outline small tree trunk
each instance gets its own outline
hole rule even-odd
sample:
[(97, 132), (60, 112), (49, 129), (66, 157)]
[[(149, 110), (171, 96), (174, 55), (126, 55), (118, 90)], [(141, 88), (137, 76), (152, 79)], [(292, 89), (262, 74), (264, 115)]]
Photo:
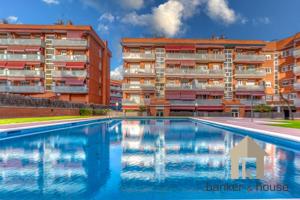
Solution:
[(294, 119), (292, 111), (289, 100), (284, 97), (280, 91), (280, 98), (287, 104), (289, 112), (290, 113), (289, 117), (291, 120), (295, 120)]

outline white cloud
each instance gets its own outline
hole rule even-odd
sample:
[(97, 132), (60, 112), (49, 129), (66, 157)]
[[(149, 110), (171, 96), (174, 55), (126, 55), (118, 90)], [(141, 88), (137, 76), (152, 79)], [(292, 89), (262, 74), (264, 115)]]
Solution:
[(99, 21), (107, 21), (111, 23), (115, 21), (115, 16), (114, 16), (110, 13), (105, 13), (100, 16)]
[(222, 22), (226, 24), (230, 24), (235, 23), (238, 19), (238, 17), (233, 9), (229, 8), (227, 0), (208, 0), (207, 5), (207, 12), (208, 16), (214, 20), (216, 20)]
[(144, 5), (144, 0), (121, 0), (121, 2), (123, 6), (123, 7), (131, 9), (135, 9), (136, 10), (141, 9)]
[(18, 17), (16, 16), (9, 16), (5, 19), (10, 23), (16, 23), (18, 21)]
[(110, 78), (113, 80), (123, 80), (123, 66), (121, 65), (119, 66), (110, 72)]
[(105, 34), (107, 34), (109, 31), (109, 26), (104, 24), (99, 23), (97, 27), (97, 29), (100, 33)]
[(147, 26), (150, 22), (151, 24), (151, 20), (152, 16), (149, 14), (139, 15), (135, 12), (132, 12), (124, 16), (121, 20), (121, 22), (125, 23), (126, 24), (136, 25), (141, 26)]
[(59, 0), (42, 0), (43, 2), (50, 5), (51, 4), (56, 5), (60, 3)]

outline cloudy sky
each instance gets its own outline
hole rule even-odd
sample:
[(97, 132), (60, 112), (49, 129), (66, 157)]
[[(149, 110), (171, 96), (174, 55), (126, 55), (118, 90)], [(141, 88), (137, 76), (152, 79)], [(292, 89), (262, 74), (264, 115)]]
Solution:
[(224, 35), (228, 38), (245, 39), (253, 39), (272, 40), (286, 37), (300, 31), (300, 0), (25, 0), (2, 0), (0, 10), (0, 19), (6, 19), (11, 23), (36, 24), (51, 24), (59, 19), (66, 20), (72, 20), (74, 24), (81, 25), (85, 24), (93, 26), (101, 38), (108, 40), (111, 49), (113, 53), (112, 64), (111, 68), (114, 76), (119, 76), (122, 63), (120, 41), (121, 37), (155, 37), (159, 36), (172, 37), (199, 38), (208, 38), (212, 35)]

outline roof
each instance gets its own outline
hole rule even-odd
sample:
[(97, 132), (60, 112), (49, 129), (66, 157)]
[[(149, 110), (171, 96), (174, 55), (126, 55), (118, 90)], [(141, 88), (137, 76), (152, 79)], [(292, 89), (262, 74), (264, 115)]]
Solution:
[(230, 154), (231, 156), (240, 157), (253, 157), (266, 156), (267, 154), (257, 143), (250, 138), (251, 137), (246, 136), (240, 143), (233, 148), (231, 149)]

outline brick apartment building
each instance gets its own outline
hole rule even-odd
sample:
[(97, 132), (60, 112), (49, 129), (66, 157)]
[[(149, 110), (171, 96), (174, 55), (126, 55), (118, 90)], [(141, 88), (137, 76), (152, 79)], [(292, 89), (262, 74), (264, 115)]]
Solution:
[(111, 53), (106, 42), (100, 39), (94, 30), (89, 26), (61, 25), (30, 25), (0, 24), (0, 92), (5, 93), (14, 93), (26, 95), (76, 102), (109, 105), (110, 101), (110, 61)]
[[(118, 80), (110, 80), (110, 106), (113, 108), (119, 109), (121, 107), (122, 101), (122, 81)], [(116, 107), (117, 105), (118, 102), (118, 108)]]
[(141, 104), (149, 108), (151, 115), (162, 115), (166, 116), (182, 112), (225, 112), (230, 113), (234, 116), (244, 116), (249, 114), (252, 106), (260, 104), (268, 104), (279, 111), (286, 109), (285, 98), (300, 111), (300, 33), (283, 40), (271, 42), (256, 40), (233, 40), (221, 38), (203, 39), (181, 39), (159, 38), (126, 38), (122, 39), (124, 67), (123, 96), (123, 110), (138, 110)]

